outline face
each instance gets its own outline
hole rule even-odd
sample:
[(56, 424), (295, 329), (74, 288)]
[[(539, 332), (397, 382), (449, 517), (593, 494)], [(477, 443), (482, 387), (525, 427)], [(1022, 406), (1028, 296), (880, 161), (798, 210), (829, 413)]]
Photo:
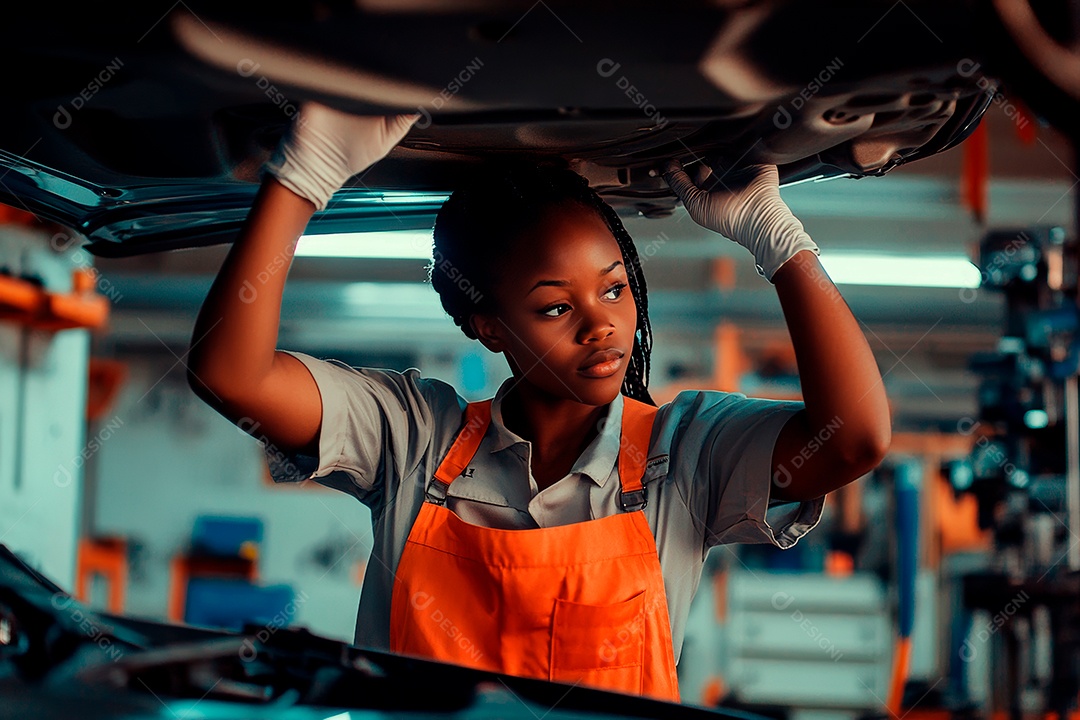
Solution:
[(504, 353), (516, 377), (521, 377), (546, 394), (591, 405), (609, 404), (619, 393), (632, 352), (637, 320), (636, 304), (628, 286), (628, 276), (618, 244), (602, 218), (596, 212), (569, 202), (549, 211), (522, 236), (514, 240), (494, 265), (493, 290), (497, 315), (473, 315), (473, 324), (482, 343), (492, 351)]

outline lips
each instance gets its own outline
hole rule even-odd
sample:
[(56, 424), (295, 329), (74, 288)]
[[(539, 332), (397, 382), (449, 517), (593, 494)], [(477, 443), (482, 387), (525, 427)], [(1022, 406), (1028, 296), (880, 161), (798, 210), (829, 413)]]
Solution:
[(610, 348), (606, 350), (598, 350), (588, 357), (585, 358), (585, 362), (577, 369), (581, 370), (588, 370), (594, 367), (615, 361), (625, 354), (620, 350), (614, 348)]

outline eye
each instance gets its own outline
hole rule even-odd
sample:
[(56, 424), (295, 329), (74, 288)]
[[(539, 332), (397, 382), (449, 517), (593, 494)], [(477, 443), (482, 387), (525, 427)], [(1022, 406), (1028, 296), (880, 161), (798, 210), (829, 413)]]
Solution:
[[(571, 308), (567, 303), (559, 303), (538, 311), (543, 315), (547, 317), (559, 317)], [(623, 291), (627, 288), (627, 284), (623, 282), (619, 282), (604, 293), (601, 297), (616, 301), (622, 295)]]
[(564, 303), (551, 306), (550, 307), (540, 311), (541, 314), (548, 317), (557, 317), (564, 313), (561, 312), (552, 314), (553, 311), (557, 311), (561, 308), (569, 309), (570, 306)]
[(618, 299), (627, 286), (627, 284), (620, 282), (607, 291), (604, 295), (604, 297), (608, 297), (614, 293), (614, 297), (610, 299)]

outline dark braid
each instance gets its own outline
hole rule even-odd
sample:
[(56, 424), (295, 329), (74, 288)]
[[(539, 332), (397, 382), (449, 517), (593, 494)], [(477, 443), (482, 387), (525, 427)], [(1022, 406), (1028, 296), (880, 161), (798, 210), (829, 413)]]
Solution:
[(473, 178), (454, 191), (438, 212), (433, 231), (433, 263), (429, 268), (429, 280), (439, 295), (443, 308), (468, 337), (477, 339), (469, 321), (472, 313), (494, 313), (490, 281), (501, 261), (500, 252), (508, 246), (508, 241), (536, 223), (546, 211), (570, 201), (599, 213), (617, 242), (627, 271), (628, 283), (637, 307), (637, 319), (634, 345), (622, 387), (622, 394), (650, 405), (655, 405), (647, 389), (649, 377), (652, 336), (648, 312), (647, 285), (636, 248), (617, 213), (588, 184), (584, 178), (564, 166), (540, 165), (533, 161), (511, 160), (483, 166)]

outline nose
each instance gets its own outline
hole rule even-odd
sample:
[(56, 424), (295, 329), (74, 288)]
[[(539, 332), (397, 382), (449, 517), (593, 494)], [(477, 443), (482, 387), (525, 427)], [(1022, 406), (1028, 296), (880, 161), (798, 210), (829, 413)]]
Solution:
[(580, 312), (580, 325), (577, 332), (577, 342), (584, 344), (603, 340), (611, 336), (615, 330), (610, 311), (601, 304), (592, 307), (582, 308)]

